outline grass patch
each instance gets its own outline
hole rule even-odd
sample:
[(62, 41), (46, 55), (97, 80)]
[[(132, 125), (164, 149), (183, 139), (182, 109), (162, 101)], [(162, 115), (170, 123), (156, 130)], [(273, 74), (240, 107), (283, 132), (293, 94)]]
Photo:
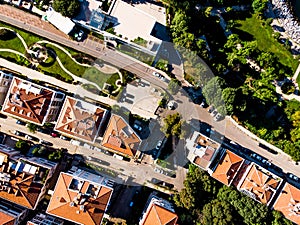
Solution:
[(81, 78), (85, 71), (88, 67), (82, 66), (73, 61), (68, 55), (58, 48), (50, 44), (46, 44), (45, 46), (49, 49), (53, 50), (56, 54), (57, 56), (60, 60), (66, 69), (75, 75)]
[(150, 55), (146, 53), (133, 48), (128, 46), (119, 44), (117, 48), (119, 51), (132, 57), (149, 65), (153, 65), (152, 64), (154, 60), (154, 56)]
[(30, 65), (30, 62), (25, 58), (19, 55), (13, 53), (7, 52), (0, 52), (0, 57), (1, 57), (8, 60), (9, 61), (16, 63), (20, 65), (24, 65), (26, 66)]
[(288, 67), (292, 68), (292, 71), (295, 71), (298, 65), (298, 61), (294, 59), (290, 51), (289, 51), (272, 36), (274, 32), (271, 26), (269, 25), (265, 25), (263, 21), (264, 20), (259, 19), (256, 14), (253, 14), (252, 17), (244, 19), (245, 20), (238, 20), (236, 21), (238, 25), (237, 27), (237, 31), (239, 30), (247, 33), (251, 36), (257, 41), (258, 48), (263, 51), (270, 52), (274, 54), (282, 64)]
[(0, 38), (0, 48), (3, 49), (7, 48), (18, 51), (19, 52), (24, 54), (25, 52), (25, 48), (22, 43), (20, 39), (16, 36), (13, 39), (9, 40), (1, 40)]
[(86, 68), (85, 72), (82, 77), (83, 78), (96, 84), (102, 89), (105, 82), (111, 84), (116, 90), (117, 86), (115, 84), (115, 80), (119, 79), (119, 75), (117, 73), (115, 74), (107, 74), (103, 73), (94, 67), (91, 67), (87, 69)]
[[(23, 31), (23, 30), (12, 26), (4, 23), (2, 22), (0, 22), (0, 26), (3, 27), (7, 27), (12, 29), (16, 32), (21, 35), (27, 44), (29, 46), (30, 46), (35, 43), (43, 39), (33, 34), (26, 31)], [(10, 45), (9, 47), (11, 47)]]
[(138, 37), (132, 41), (134, 43), (139, 45), (143, 47), (147, 47), (147, 45), (148, 41), (140, 37)]

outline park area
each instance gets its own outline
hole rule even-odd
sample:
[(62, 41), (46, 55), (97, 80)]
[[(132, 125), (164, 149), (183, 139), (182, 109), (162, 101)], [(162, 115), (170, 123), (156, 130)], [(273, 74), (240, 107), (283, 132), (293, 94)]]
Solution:
[[(93, 66), (95, 59), (87, 55), (59, 45), (51, 42), (40, 37), (22, 30), (0, 22), (0, 57), (4, 58), (15, 63), (36, 69), (44, 74), (52, 76), (60, 80), (67, 82), (79, 81), (84, 84), (93, 84), (98, 90), (102, 90), (105, 83), (110, 84), (110, 91), (114, 91), (117, 90), (122, 82), (119, 71), (116, 69), (111, 73), (104, 73), (101, 68), (107, 66), (104, 64), (99, 69)], [(38, 58), (41, 54), (41, 49), (45, 49), (46, 53), (43, 55), (43, 59), (41, 62)]]

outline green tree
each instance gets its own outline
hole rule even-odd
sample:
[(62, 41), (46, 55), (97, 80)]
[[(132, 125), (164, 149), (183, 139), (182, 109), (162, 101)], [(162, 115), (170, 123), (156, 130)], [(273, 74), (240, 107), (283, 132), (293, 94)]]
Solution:
[(253, 0), (252, 5), (253, 11), (256, 13), (260, 14), (264, 13), (265, 9), (266, 10), (268, 2), (268, 0)]
[(176, 79), (174, 79), (172, 78), (168, 85), (168, 89), (172, 95), (176, 94), (179, 90), (181, 84), (180, 81), (179, 81)]
[(79, 12), (80, 10), (80, 2), (77, 0), (54, 0), (53, 4), (52, 5), (53, 9), (58, 12), (62, 14), (63, 16), (71, 18), (75, 17)]
[(205, 98), (208, 104), (212, 104), (216, 107), (219, 107), (225, 104), (222, 98), (222, 88), (223, 90), (226, 86), (225, 80), (222, 78), (218, 77), (214, 77), (203, 87), (202, 91)]
[(233, 213), (234, 215), (234, 210), (232, 206), (227, 202), (225, 201), (221, 201), (217, 199), (215, 199), (205, 205), (204, 206), (202, 212), (202, 219), (201, 224), (204, 225), (231, 225), (235, 224), (234, 222)]
[(228, 115), (232, 115), (235, 111), (236, 103), (236, 96), (237, 90), (234, 88), (224, 88), (222, 92), (222, 97), (225, 103), (226, 110), (226, 114)]
[(27, 127), (30, 132), (35, 133), (37, 129), (37, 125), (32, 123), (27, 123)]
[(20, 141), (17, 141), (15, 145), (15, 149), (20, 151), (21, 153), (26, 154), (28, 151), (30, 147), (30, 146), (27, 142), (23, 140), (18, 140)]

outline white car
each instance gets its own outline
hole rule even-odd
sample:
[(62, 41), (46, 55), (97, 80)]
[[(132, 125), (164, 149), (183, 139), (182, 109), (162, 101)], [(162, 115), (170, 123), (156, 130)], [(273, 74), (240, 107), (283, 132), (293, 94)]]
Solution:
[(157, 77), (158, 77), (162, 76), (158, 73), (154, 71), (152, 74)]
[(159, 150), (160, 149), (162, 145), (162, 141), (158, 141), (157, 146), (156, 144), (156, 149)]

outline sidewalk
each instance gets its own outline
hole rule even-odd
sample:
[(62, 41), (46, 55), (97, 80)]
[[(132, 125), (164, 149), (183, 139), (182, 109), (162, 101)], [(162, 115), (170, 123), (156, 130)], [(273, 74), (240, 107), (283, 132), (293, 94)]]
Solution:
[(0, 58), (0, 65), (20, 73), (24, 75), (33, 80), (38, 80), (43, 81), (68, 90), (70, 92), (78, 95), (81, 97), (87, 97), (94, 100), (102, 102), (109, 105), (113, 105), (116, 104), (116, 101), (112, 99), (95, 94), (91, 93), (84, 89), (80, 86), (76, 86), (72, 84), (66, 83), (55, 78), (44, 74), (29, 68), (18, 65), (14, 63), (8, 61), (4, 59)]

